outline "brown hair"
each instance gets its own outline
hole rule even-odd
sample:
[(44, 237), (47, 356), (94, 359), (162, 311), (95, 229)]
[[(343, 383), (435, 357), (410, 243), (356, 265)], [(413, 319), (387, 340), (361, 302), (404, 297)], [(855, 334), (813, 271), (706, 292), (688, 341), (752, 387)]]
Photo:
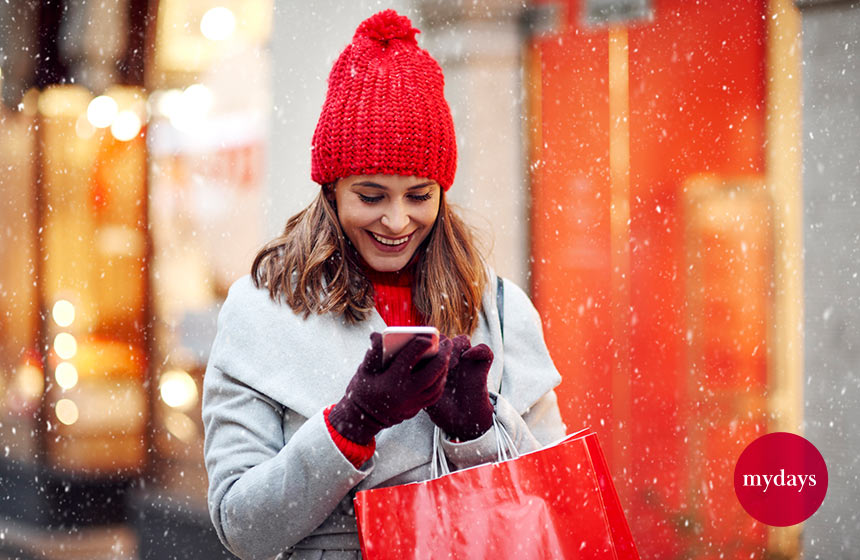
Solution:
[[(363, 273), (356, 251), (342, 230), (334, 207), (325, 195), (334, 185), (325, 185), (308, 207), (289, 219), (282, 234), (265, 245), (257, 254), (252, 264), (251, 275), (256, 287), (266, 286), (273, 301), (283, 301), (295, 311), (304, 315), (332, 313), (340, 314), (351, 324), (366, 320), (374, 306), (372, 284)], [(442, 189), (438, 216), (431, 232), (421, 246), (412, 287), (413, 303), (429, 324), (436, 327), (445, 335), (471, 334), (477, 326), (483, 292), (487, 282), (486, 269), (472, 230), (447, 203)]]

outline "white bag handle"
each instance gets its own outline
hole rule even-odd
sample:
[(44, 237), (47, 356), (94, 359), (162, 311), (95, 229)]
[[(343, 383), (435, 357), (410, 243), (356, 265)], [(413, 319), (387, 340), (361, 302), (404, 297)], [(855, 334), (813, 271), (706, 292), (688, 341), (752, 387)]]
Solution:
[[(493, 413), (493, 427), (495, 428), (496, 440), (497, 462), (500, 462), (519, 457), (519, 453), (511, 436), (500, 421), (498, 421), (497, 416)], [(433, 445), (431, 461), (431, 480), (451, 473), (447, 459), (441, 444), (443, 436), (440, 427), (434, 426)]]

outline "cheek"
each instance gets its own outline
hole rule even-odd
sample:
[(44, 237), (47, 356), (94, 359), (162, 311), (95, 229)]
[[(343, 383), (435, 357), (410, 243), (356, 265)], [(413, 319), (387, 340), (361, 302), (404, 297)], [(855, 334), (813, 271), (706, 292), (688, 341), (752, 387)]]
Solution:
[(422, 241), (428, 237), (433, 227), (438, 216), (438, 210), (434, 208), (413, 216), (413, 219), (421, 225), (423, 231), (421, 233), (420, 241)]
[(339, 216), (342, 226), (346, 229), (359, 228), (363, 228), (374, 222), (378, 217), (378, 213), (371, 208), (363, 207), (353, 205), (340, 211)]
[(420, 222), (424, 227), (430, 228), (434, 225), (436, 220), (438, 216), (438, 207), (431, 207), (426, 210), (421, 212), (416, 216), (416, 220)]

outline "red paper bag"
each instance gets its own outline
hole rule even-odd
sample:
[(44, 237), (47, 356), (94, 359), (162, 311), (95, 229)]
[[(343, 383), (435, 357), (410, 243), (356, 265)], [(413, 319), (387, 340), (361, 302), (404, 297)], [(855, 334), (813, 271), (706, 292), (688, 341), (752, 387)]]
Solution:
[(484, 558), (528, 560), (565, 559), (589, 560), (593, 559), (640, 560), (595, 432), (585, 429), (551, 446), (505, 461), (477, 466), (423, 482), (358, 492), (354, 500), (364, 560), (445, 558), (475, 560)]

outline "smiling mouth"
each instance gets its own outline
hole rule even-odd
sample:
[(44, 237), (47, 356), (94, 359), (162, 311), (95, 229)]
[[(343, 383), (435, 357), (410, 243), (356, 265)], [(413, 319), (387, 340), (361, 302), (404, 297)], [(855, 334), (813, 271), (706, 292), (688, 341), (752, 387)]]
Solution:
[(412, 235), (412, 234), (405, 236), (400, 238), (394, 239), (383, 237), (373, 232), (368, 231), (373, 237), (374, 239), (383, 244), (389, 246), (398, 246), (408, 242)]

